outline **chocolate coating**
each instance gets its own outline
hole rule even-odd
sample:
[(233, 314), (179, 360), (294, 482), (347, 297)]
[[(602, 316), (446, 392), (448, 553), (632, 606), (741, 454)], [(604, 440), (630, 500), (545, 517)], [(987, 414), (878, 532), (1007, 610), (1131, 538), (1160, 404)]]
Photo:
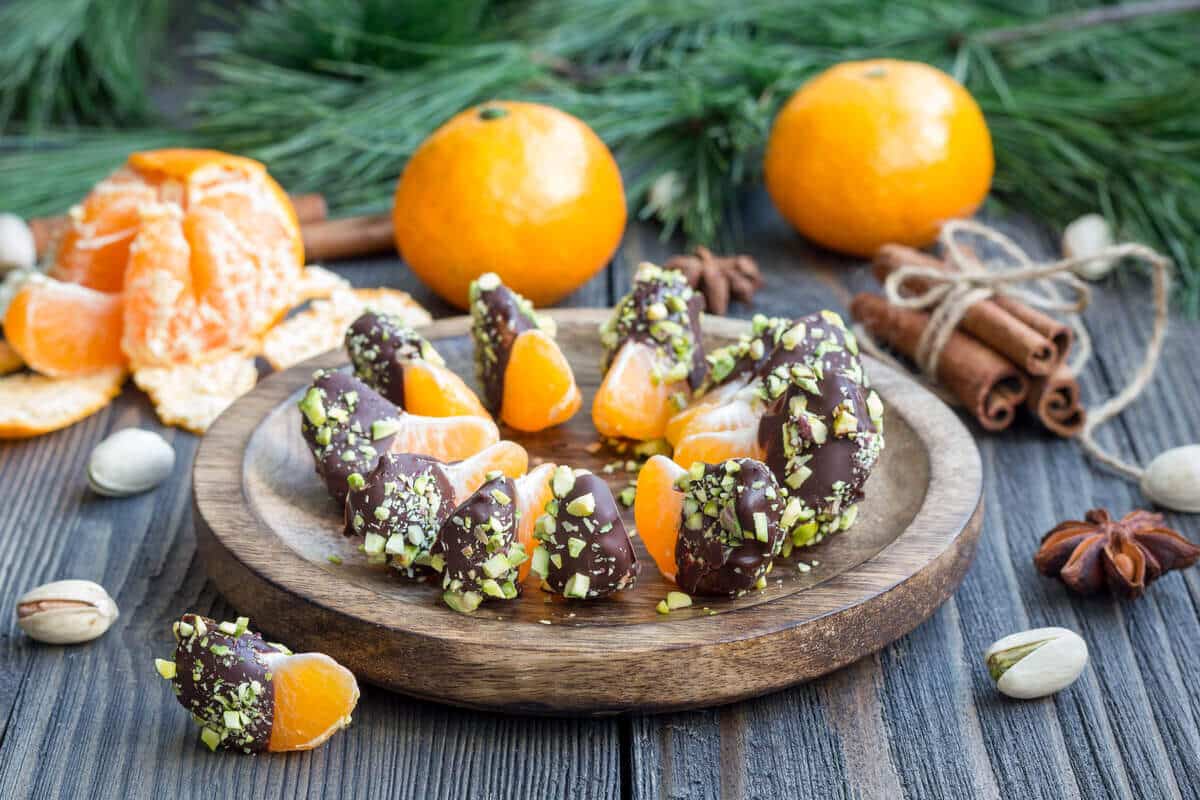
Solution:
[(544, 323), (535, 312), (530, 302), (502, 284), (494, 274), (489, 273), (474, 281), (470, 287), (472, 326), (471, 332), (475, 343), (475, 360), (478, 379), (484, 390), (484, 403), (491, 412), (498, 413), (503, 399), (504, 377), (513, 345), (518, 335), (528, 330), (543, 329)]
[[(273, 721), (274, 695), (270, 658), (290, 654), (284, 646), (265, 643), (259, 634), (244, 629), (239, 633), (222, 631), (215, 620), (193, 614), (186, 614), (173, 626), (178, 641), (174, 657), (176, 673), (172, 681), (178, 702), (189, 711), (205, 731), (202, 736), (210, 746), (247, 752), (261, 752), (268, 748)], [(235, 719), (227, 716), (227, 712), (234, 712)], [(235, 623), (221, 623), (232, 628)]]
[(443, 590), (461, 595), (472, 593), (478, 596), (467, 602), (477, 604), (482, 598), (513, 599), (519, 594), (517, 566), (528, 558), (516, 541), (518, 515), (516, 505), (516, 487), (513, 480), (501, 474), (489, 479), (444, 521), (431, 552), (436, 557), (441, 556)]
[(325, 483), (330, 496), (340, 505), (345, 501), (351, 475), (365, 476), (375, 468), (381, 455), (390, 449), (394, 434), (388, 430), (403, 412), (364, 383), (349, 373), (340, 371), (320, 371), (314, 377), (314, 382), (299, 402), (303, 435), (314, 457), (316, 471)]
[(381, 457), (377, 467), (365, 478), (362, 488), (350, 490), (345, 503), (345, 533), (349, 536), (362, 536), (368, 559), (386, 563), (411, 578), (430, 565), (431, 548), (436, 541), (439, 529), (453, 510), (453, 489), (440, 461), (426, 456), (388, 453)]
[(785, 535), (780, 523), (784, 507), (783, 493), (769, 468), (760, 461), (743, 458), (703, 466), (700, 474), (690, 473), (686, 480), (684, 506), (679, 536), (676, 545), (677, 583), (685, 592), (706, 595), (737, 596), (761, 585), (776, 555), (780, 552)]
[(787, 318), (765, 316), (760, 314), (753, 317), (751, 331), (743, 335), (735, 342), (712, 351), (706, 358), (709, 368), (703, 389), (707, 391), (739, 380), (744, 382), (750, 380), (772, 356), (778, 345), (780, 336), (793, 325), (793, 321)]
[(445, 363), (429, 342), (403, 323), (397, 316), (368, 311), (360, 316), (348, 329), (345, 336), (345, 346), (357, 377), (400, 408), (405, 408), (404, 385), (404, 365), (414, 360), (427, 360), (440, 365)]
[(765, 449), (766, 461), (785, 489), (802, 504), (792, 529), (795, 546), (817, 543), (826, 535), (848, 527), (856, 516), (852, 508), (863, 496), (862, 489), (882, 451), (882, 403), (870, 388), (853, 335), (834, 312), (825, 311), (803, 317), (781, 335), (779, 345), (759, 370), (766, 407), (759, 429), (759, 441)]
[[(640, 570), (635, 552), (608, 484), (603, 479), (589, 472), (560, 467), (552, 483), (554, 493), (536, 527), (537, 549), (546, 551), (546, 572), (543, 577), (544, 587), (569, 597), (588, 598), (600, 597), (632, 587)], [(567, 488), (560, 475), (573, 475), (573, 483)], [(535, 551), (533, 568), (536, 572), (542, 558)]]
[(700, 329), (700, 315), (704, 308), (704, 298), (689, 287), (682, 273), (672, 270), (664, 270), (652, 264), (643, 264), (639, 268), (630, 291), (617, 303), (612, 316), (601, 329), (601, 341), (605, 348), (604, 367), (606, 372), (617, 352), (626, 342), (635, 341), (649, 345), (667, 358), (668, 372), (664, 379), (670, 381), (687, 380), (693, 390), (700, 386), (707, 371), (707, 367)]

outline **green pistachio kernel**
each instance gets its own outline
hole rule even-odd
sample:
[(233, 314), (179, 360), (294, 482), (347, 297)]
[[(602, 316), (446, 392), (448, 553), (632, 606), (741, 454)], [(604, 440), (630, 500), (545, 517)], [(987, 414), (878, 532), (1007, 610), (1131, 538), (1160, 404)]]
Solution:
[(573, 470), (569, 467), (564, 465), (556, 468), (551, 482), (552, 490), (555, 496), (561, 498), (571, 491), (575, 483), (575, 478)]
[(377, 420), (372, 423), (371, 430), (371, 436), (372, 440), (376, 441), (393, 435), (400, 430), (401, 424), (400, 419), (390, 418), (389, 419)]
[(347, 483), (349, 488), (354, 491), (362, 490), (365, 486), (365, 479), (361, 474), (356, 472), (347, 476)]
[(200, 739), (210, 750), (215, 752), (222, 738), (219, 732), (211, 728), (205, 727), (200, 734)]
[(499, 583), (495, 580), (489, 578), (480, 583), (480, 588), (483, 594), (487, 596), (500, 599), (504, 599), (504, 593)]
[(753, 517), (755, 532), (755, 537), (758, 542), (767, 542), (769, 539), (769, 531), (767, 515), (763, 512), (754, 512)]
[(533, 552), (531, 560), (531, 571), (543, 579), (548, 575), (549, 567), (549, 553), (547, 549), (539, 545)]
[(586, 598), (590, 587), (590, 577), (580, 573), (575, 573), (567, 580), (563, 592), (563, 596), (571, 598)]
[(570, 537), (567, 541), (567, 548), (569, 553), (572, 558), (577, 558), (586, 546), (586, 541), (582, 539), (574, 537)]
[(452, 609), (460, 613), (468, 614), (474, 612), (479, 606), (482, 601), (482, 595), (476, 592), (461, 592), (445, 591), (442, 596), (443, 601)]
[(665, 603), (670, 610), (676, 610), (692, 606), (692, 598), (686, 593), (676, 591), (672, 591), (668, 593)]
[(157, 672), (163, 679), (170, 680), (177, 676), (176, 662), (157, 658), (154, 661)]
[(375, 533), (368, 533), (364, 540), (364, 552), (369, 555), (376, 555), (383, 554), (385, 549), (386, 541), (383, 536)]
[(619, 501), (626, 507), (631, 507), (634, 505), (636, 498), (636, 487), (631, 485), (623, 489), (618, 496)]
[(665, 600), (660, 600), (656, 607), (656, 612), (664, 615), (670, 613), (670, 608)]
[(481, 567), (486, 576), (493, 579), (498, 578), (508, 572), (510, 568), (509, 561), (505, 555), (497, 553), (484, 562)]
[(321, 426), (325, 423), (327, 416), (321, 392), (316, 386), (310, 387), (298, 404), (301, 411), (310, 423), (314, 426)]
[(570, 501), (566, 507), (567, 513), (580, 517), (587, 517), (592, 515), (595, 510), (595, 499), (593, 493), (586, 493)]

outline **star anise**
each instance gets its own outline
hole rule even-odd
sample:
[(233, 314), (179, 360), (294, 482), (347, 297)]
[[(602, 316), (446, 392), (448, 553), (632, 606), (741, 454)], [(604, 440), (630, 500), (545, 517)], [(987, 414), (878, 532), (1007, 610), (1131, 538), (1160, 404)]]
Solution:
[(1086, 513), (1084, 521), (1073, 520), (1061, 523), (1044, 537), (1034, 560), (1036, 568), (1044, 575), (1058, 577), (1071, 589), (1082, 594), (1091, 594), (1106, 589), (1113, 595), (1132, 599), (1140, 596), (1149, 584), (1168, 571), (1190, 566), (1200, 559), (1200, 548), (1175, 531), (1164, 526), (1162, 514), (1136, 510), (1119, 520), (1113, 520), (1105, 509), (1094, 509)]
[(689, 285), (702, 293), (706, 301), (706, 309), (709, 313), (721, 315), (727, 312), (731, 295), (738, 300), (749, 303), (755, 293), (763, 284), (762, 275), (754, 259), (747, 255), (717, 256), (705, 247), (697, 246), (692, 254), (680, 254), (672, 257), (663, 265), (667, 269), (676, 270), (683, 273)]

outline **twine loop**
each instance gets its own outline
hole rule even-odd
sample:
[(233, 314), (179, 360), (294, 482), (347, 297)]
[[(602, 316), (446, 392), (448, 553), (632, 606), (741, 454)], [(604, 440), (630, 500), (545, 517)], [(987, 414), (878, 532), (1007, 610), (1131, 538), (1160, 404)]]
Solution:
[[(1091, 289), (1074, 273), (1077, 268), (1090, 262), (1133, 259), (1152, 267), (1154, 313), (1152, 333), (1141, 362), (1126, 384), (1111, 398), (1088, 410), (1086, 423), (1078, 438), (1084, 450), (1096, 460), (1137, 481), (1143, 470), (1105, 451), (1095, 442), (1095, 429), (1121, 412), (1141, 394), (1152, 378), (1161, 354), (1169, 319), (1169, 282), (1172, 261), (1153, 249), (1137, 243), (1117, 244), (1085, 256), (1068, 257), (1048, 262), (1036, 262), (1008, 236), (976, 220), (952, 220), (943, 226), (938, 239), (950, 270), (905, 264), (887, 277), (883, 287), (888, 301), (896, 307), (928, 312), (931, 318), (918, 343), (914, 359), (927, 381), (934, 384), (940, 355), (970, 306), (998, 295), (1007, 295), (1030, 306), (1058, 315), (1074, 329), (1076, 349), (1067, 366), (1073, 375), (1078, 375), (1093, 355), (1091, 341), (1080, 314), (1090, 304)], [(1000, 256), (982, 260), (964, 240), (969, 237), (991, 244)], [(905, 282), (913, 280), (926, 284), (924, 291), (906, 291)]]

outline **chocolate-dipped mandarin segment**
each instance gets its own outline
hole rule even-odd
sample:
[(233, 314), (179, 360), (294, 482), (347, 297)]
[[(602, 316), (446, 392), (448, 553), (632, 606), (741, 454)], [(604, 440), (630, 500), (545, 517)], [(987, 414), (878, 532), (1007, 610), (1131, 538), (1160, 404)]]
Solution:
[(775, 351), (784, 332), (794, 325), (791, 319), (757, 314), (751, 319), (751, 330), (743, 335), (735, 342), (713, 350), (707, 355), (708, 371), (701, 392), (706, 393), (731, 383), (749, 381), (761, 368)]
[(762, 369), (760, 389), (766, 408), (759, 430), (759, 441), (766, 454), (766, 461), (790, 494), (784, 527), (791, 533), (791, 546), (804, 546), (821, 541), (826, 535), (849, 528), (857, 517), (856, 503), (863, 497), (863, 486), (883, 450), (883, 404), (877, 393), (871, 389), (859, 355), (855, 338), (834, 312), (825, 311), (798, 320), (781, 338), (776, 353)]
[(185, 614), (173, 627), (177, 643), (173, 661), (155, 660), (159, 675), (170, 680), (178, 701), (201, 727), (200, 739), (211, 749), (224, 748), (248, 753), (265, 751), (269, 747), (275, 711), (272, 663), (274, 657), (291, 654), (284, 646), (264, 642), (259, 634), (250, 632), (246, 618), (221, 623), (193, 614)]
[(336, 502), (342, 504), (356, 476), (360, 479), (375, 469), (381, 454), (389, 451), (402, 411), (353, 375), (340, 371), (319, 371), (314, 376), (314, 383), (302, 396), (298, 404), (301, 414), (303, 435), (314, 457), (316, 470)]
[(681, 524), (676, 545), (676, 582), (686, 593), (737, 597), (752, 589), (765, 587), (766, 576), (786, 539), (780, 523), (784, 512), (784, 496), (767, 465), (753, 459), (731, 459), (719, 464), (696, 464), (678, 480), (678, 488), (684, 493)]
[(616, 502), (606, 481), (589, 472), (560, 465), (551, 480), (552, 497), (546, 504), (544, 513), (537, 520), (534, 534), (538, 544), (533, 553), (531, 570), (541, 578), (543, 588), (570, 598), (585, 599), (600, 597), (629, 588), (634, 584), (640, 568), (629, 536), (625, 528)]
[(431, 344), (395, 316), (368, 311), (360, 316), (348, 329), (345, 336), (345, 346), (357, 377), (374, 388), (386, 398), (401, 408), (405, 408), (404, 382), (404, 365), (412, 361), (423, 360), (441, 366), (444, 361)]
[(431, 552), (442, 524), (454, 509), (454, 490), (442, 464), (433, 458), (407, 454), (386, 454), (380, 460), (377, 468), (364, 478), (351, 477), (352, 487), (345, 504), (345, 534), (364, 537), (362, 548), (370, 564), (388, 564), (409, 578), (438, 565)]
[(664, 383), (687, 381), (692, 390), (699, 388), (707, 370), (700, 329), (700, 315), (704, 308), (704, 297), (691, 289), (682, 273), (643, 262), (635, 275), (632, 290), (615, 306), (613, 314), (601, 328), (601, 342), (605, 349), (604, 368), (608, 369), (617, 353), (626, 342), (635, 341), (648, 345), (659, 355), (657, 373), (651, 378)]
[(486, 599), (512, 600), (519, 594), (518, 567), (528, 559), (523, 545), (516, 540), (519, 512), (517, 505), (517, 487), (512, 479), (498, 472), (489, 475), (488, 480), (450, 515), (442, 525), (432, 551), (435, 566), (442, 571), (443, 602), (460, 613), (471, 613)]
[(503, 285), (496, 273), (486, 273), (471, 283), (469, 292), (477, 376), (484, 391), (484, 403), (492, 413), (499, 413), (503, 401), (505, 373), (514, 342), (521, 333), (530, 330), (542, 330), (553, 336), (554, 330), (552, 321), (537, 314), (530, 302)]

